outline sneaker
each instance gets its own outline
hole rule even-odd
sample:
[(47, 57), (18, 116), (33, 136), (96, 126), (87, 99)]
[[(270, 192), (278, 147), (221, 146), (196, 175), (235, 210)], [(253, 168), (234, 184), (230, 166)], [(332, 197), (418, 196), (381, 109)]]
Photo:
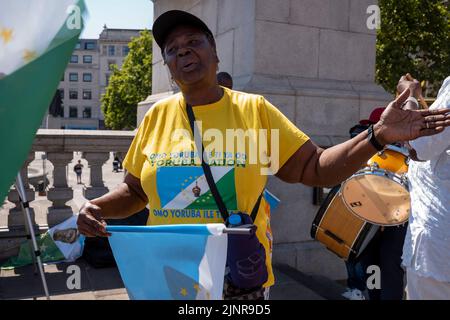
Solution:
[(341, 295), (349, 300), (365, 300), (365, 298), (362, 292), (356, 288), (354, 289), (347, 288), (347, 289), (348, 290)]
[(347, 287), (345, 292), (341, 294), (341, 295), (347, 299), (349, 299), (350, 295), (351, 295), (352, 289)]

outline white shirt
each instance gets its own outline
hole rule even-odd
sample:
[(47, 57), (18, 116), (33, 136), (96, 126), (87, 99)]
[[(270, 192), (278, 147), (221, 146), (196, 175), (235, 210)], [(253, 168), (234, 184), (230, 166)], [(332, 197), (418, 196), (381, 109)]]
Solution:
[[(426, 137), (422, 137), (409, 143), (417, 152), (418, 158), (427, 162), (410, 161), (408, 174), (411, 200), (411, 215), (409, 219), (409, 225), (405, 240), (403, 251), (403, 265), (423, 277), (430, 277), (440, 281), (450, 283), (450, 128), (446, 128), (443, 132), (437, 135)], [(430, 109), (450, 108), (450, 77), (448, 77), (441, 88), (437, 99)]]

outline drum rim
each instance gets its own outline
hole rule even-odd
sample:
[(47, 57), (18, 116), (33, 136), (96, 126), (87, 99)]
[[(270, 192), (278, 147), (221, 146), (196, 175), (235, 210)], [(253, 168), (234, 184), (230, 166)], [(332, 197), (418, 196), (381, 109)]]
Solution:
[[(370, 232), (371, 232), (373, 227), (377, 227), (378, 229), (374, 232), (376, 233), (379, 229), (380, 226), (376, 224), (371, 223), (363, 219), (358, 216), (358, 218), (359, 218), (365, 222), (365, 223), (359, 234), (354, 242), (354, 247), (350, 252), (349, 256), (346, 261), (350, 261), (354, 260), (359, 257), (366, 248), (367, 248), (368, 244), (362, 249), (363, 248), (361, 248), (364, 243), (365, 237), (367, 237)], [(369, 241), (369, 243), (373, 240), (373, 236)]]
[(319, 229), (320, 224), (323, 219), (325, 213), (336, 195), (339, 194), (342, 184), (339, 184), (339, 185), (332, 187), (330, 191), (317, 212), (313, 221), (311, 229), (310, 234), (313, 239), (316, 239), (317, 233)]
[(405, 220), (398, 223), (392, 224), (385, 224), (368, 220), (367, 218), (361, 216), (354, 212), (352, 208), (348, 205), (343, 192), (347, 183), (353, 178), (357, 177), (362, 175), (369, 174), (386, 177), (386, 174), (379, 172), (386, 172), (388, 175), (393, 176), (399, 180), (391, 179), (393, 181), (398, 184), (402, 186), (404, 181), (405, 183), (405, 188), (409, 194), (409, 184), (405, 175), (406, 182), (399, 175), (383, 169), (364, 169), (359, 171), (344, 181), (341, 185), (339, 192), (342, 198), (344, 204), (347, 208), (352, 214), (368, 223), (383, 227), (404, 225), (409, 220), (410, 212)]
[(393, 145), (390, 144), (385, 146), (385, 150), (390, 150), (401, 154), (408, 158), (409, 158), (409, 152), (407, 148), (401, 147), (394, 145)]
[(397, 174), (387, 170), (380, 168), (373, 169), (368, 167), (365, 168), (361, 170), (360, 170), (356, 173), (347, 179), (342, 183), (342, 187), (350, 180), (353, 178), (363, 175), (369, 174), (370, 175), (376, 175), (378, 176), (392, 178), (391, 181), (392, 180), (397, 183), (405, 186), (405, 188), (409, 193), (409, 183), (408, 178), (406, 174), (400, 175)]

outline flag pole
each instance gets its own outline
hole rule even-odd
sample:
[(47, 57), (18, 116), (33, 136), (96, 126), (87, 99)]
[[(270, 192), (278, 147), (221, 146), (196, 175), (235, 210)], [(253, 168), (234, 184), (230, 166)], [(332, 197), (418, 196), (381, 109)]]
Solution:
[(255, 233), (255, 228), (225, 228), (224, 230), (223, 228), (223, 233), (228, 234), (245, 235), (251, 235)]
[[(27, 221), (27, 215), (24, 206), (23, 206), (21, 201), (20, 200), (23, 214), (25, 227), (27, 234), (27, 239), (31, 253), (35, 252), (34, 251), (31, 234)], [(33, 266), (34, 266), (34, 275), (37, 275), (38, 273), (38, 267), (36, 259), (36, 256), (33, 254), (31, 254)], [(19, 195), (19, 199), (21, 199), (20, 197)]]
[(47, 300), (50, 300), (50, 296), (48, 290), (47, 284), (40, 254), (41, 254), (39, 247), (38, 247), (31, 219), (29, 204), (26, 198), (26, 194), (23, 183), (22, 178), (19, 171), (16, 180), (16, 188), (18, 192), (22, 208), (24, 212), (25, 218), (25, 222), (28, 227), (28, 230), (30, 234), (33, 247), (32, 250), (32, 255), (36, 258), (41, 277), (42, 282)]

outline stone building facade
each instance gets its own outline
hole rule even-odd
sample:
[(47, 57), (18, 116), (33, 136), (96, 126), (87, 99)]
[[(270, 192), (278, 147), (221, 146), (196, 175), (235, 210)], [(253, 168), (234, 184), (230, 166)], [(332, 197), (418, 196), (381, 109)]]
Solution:
[(101, 95), (104, 94), (111, 74), (111, 65), (115, 64), (121, 69), (123, 62), (129, 51), (128, 44), (133, 37), (139, 36), (140, 30), (120, 29), (110, 29), (105, 26), (98, 39), (80, 39), (74, 51), (58, 88), (63, 98), (64, 113), (64, 117), (58, 117), (46, 116), (43, 121), (42, 128), (57, 129), (82, 129), (87, 130), (104, 129), (104, 116), (101, 110)]

